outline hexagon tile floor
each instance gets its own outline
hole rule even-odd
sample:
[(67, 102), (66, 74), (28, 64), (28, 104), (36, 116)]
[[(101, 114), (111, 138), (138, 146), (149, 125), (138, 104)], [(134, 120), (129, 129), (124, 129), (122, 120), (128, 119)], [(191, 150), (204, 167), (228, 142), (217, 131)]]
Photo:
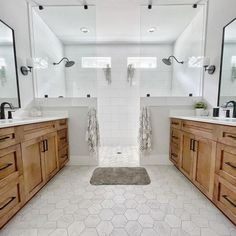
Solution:
[(1, 230), (0, 235), (7, 236), (91, 236), (99, 235), (124, 236), (128, 235), (133, 236), (141, 235), (144, 236), (157, 236), (161, 235), (166, 236), (170, 235), (175, 236), (200, 235), (205, 236), (230, 235), (236, 235), (236, 227), (215, 207), (180, 173), (172, 166), (159, 166), (147, 167), (152, 183), (147, 186), (90, 186), (89, 181), (94, 168), (90, 167), (74, 167), (66, 167), (52, 180)]

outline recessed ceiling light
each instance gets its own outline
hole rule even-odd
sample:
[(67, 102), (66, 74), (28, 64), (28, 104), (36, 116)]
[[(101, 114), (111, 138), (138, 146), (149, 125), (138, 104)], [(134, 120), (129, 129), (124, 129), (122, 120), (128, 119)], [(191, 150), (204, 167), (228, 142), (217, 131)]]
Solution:
[(152, 27), (147, 30), (149, 31), (147, 32), (152, 33), (156, 31), (156, 28), (154, 27)]
[(89, 31), (89, 29), (85, 27), (83, 27), (79, 30), (84, 33), (88, 33)]

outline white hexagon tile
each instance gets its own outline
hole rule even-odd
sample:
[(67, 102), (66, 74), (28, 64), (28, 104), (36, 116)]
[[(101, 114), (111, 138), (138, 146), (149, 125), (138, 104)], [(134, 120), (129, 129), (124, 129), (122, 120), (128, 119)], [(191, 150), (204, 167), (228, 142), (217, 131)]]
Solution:
[(94, 167), (80, 167), (73, 166), (66, 167), (35, 196), (0, 232), (0, 236), (140, 236), (189, 236), (193, 235), (206, 236), (236, 236), (236, 228), (221, 212), (180, 173), (172, 166), (158, 166), (146, 167), (152, 181), (150, 185), (144, 186), (91, 186), (89, 182)]

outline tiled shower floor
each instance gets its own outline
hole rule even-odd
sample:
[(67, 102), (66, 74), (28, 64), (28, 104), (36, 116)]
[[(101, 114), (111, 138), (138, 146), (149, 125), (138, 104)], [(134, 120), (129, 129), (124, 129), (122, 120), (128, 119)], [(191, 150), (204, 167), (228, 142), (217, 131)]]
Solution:
[(138, 149), (139, 148), (130, 146), (132, 147), (127, 146), (129, 147), (100, 147), (99, 156), (99, 165), (102, 166), (124, 167), (126, 166), (127, 167), (139, 166), (139, 156)]
[(90, 186), (89, 181), (94, 168), (92, 167), (74, 167), (66, 167), (59, 173), (0, 231), (0, 236), (94, 236), (98, 235), (105, 236), (124, 236), (128, 235), (133, 236), (186, 236), (191, 235), (212, 236), (225, 235), (236, 236), (236, 231), (235, 226), (209, 201), (178, 171), (172, 166), (160, 166), (146, 167), (151, 179), (151, 184), (146, 186)]

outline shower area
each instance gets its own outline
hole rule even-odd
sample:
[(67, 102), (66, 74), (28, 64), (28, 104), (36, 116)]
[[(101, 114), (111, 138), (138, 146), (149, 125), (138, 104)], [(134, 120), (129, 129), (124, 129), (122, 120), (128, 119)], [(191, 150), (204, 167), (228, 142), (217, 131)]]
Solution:
[[(96, 107), (100, 133), (100, 145), (97, 157), (100, 166), (139, 166), (140, 162), (139, 144), (138, 140), (139, 132), (139, 121), (142, 99), (150, 99), (150, 105), (153, 98), (161, 98), (177, 96), (182, 97), (192, 95), (198, 97), (201, 93), (201, 70), (198, 65), (203, 51), (202, 46), (205, 8), (200, 4), (197, 10), (188, 5), (159, 4), (154, 6), (150, 9), (140, 1), (114, 1), (104, 0), (89, 5), (87, 9), (80, 5), (52, 5), (44, 6), (42, 11), (37, 5), (31, 8), (31, 21), (34, 62), (35, 66), (34, 79), (35, 95), (37, 99), (64, 99), (72, 104), (77, 99), (96, 99)], [(41, 35), (47, 35), (46, 40)], [(187, 81), (189, 75), (191, 79)]]

